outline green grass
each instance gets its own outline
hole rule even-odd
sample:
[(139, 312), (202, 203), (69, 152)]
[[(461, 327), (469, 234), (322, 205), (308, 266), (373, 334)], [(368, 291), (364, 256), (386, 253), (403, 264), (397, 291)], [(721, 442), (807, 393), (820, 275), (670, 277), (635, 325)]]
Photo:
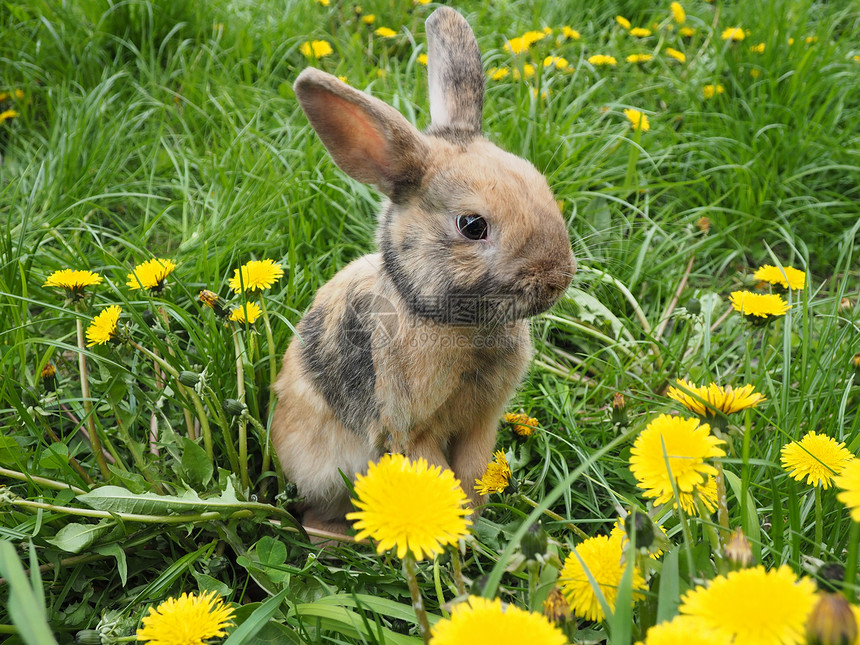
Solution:
[[(326, 39), (335, 52), (316, 64), (395, 106), (420, 128), (428, 124), (423, 21), (434, 7), (372, 0), (361, 5), (377, 22), (367, 27), (350, 3), (130, 0), (124, 3), (0, 0), (0, 93), (20, 88), (25, 96), (2, 103), (20, 113), (0, 127), (0, 483), (0, 576), (0, 630), (14, 642), (43, 643), (46, 622), (58, 642), (71, 642), (79, 631), (101, 629), (108, 643), (133, 635), (147, 607), (184, 591), (215, 589), (237, 607), (237, 621), (264, 638), (309, 643), (418, 643), (406, 584), (397, 560), (351, 544), (339, 548), (336, 560), (318, 559), (284, 514), (283, 480), (264, 456), (265, 434), (248, 425), (248, 489), (243, 488), (236, 445), (240, 422), (222, 413), (221, 402), (239, 397), (233, 334), (241, 343), (248, 413), (264, 428), (269, 424), (269, 357), (281, 355), (317, 289), (349, 261), (371, 250), (378, 195), (338, 172), (297, 106), (290, 86), (307, 61), (298, 49), (307, 39)], [(815, 577), (819, 560), (847, 563), (858, 531), (833, 489), (822, 491), (817, 521), (814, 489), (791, 479), (779, 464), (781, 446), (815, 429), (860, 454), (860, 377), (851, 360), (860, 350), (860, 82), (860, 16), (849, 3), (782, 0), (756, 4), (684, 2), (693, 37), (681, 39), (668, 8), (637, 0), (559, 3), (536, 0), (459, 4), (476, 31), (487, 69), (538, 62), (535, 78), (488, 80), (484, 127), (490, 139), (545, 171), (562, 207), (581, 267), (568, 298), (533, 325), (538, 351), (530, 374), (509, 407), (538, 418), (541, 430), (522, 441), (502, 426), (498, 446), (508, 454), (520, 494), (492, 496), (464, 556), (464, 575), (481, 592), (536, 611), (558, 577), (557, 558), (541, 566), (538, 584), (518, 562), (519, 539), (538, 516), (520, 493), (564, 519), (542, 518), (561, 559), (587, 535), (607, 534), (620, 512), (649, 508), (628, 467), (633, 439), (657, 414), (679, 409), (664, 393), (676, 378), (755, 387), (768, 401), (733, 417), (726, 433), (729, 524), (750, 536), (757, 562)], [(612, 620), (568, 626), (577, 641), (629, 644), (657, 621), (674, 615), (679, 593), (723, 570), (710, 547), (717, 516), (691, 518), (686, 532), (676, 516), (654, 511), (676, 549), (653, 567), (644, 600), (619, 606)], [(229, 329), (196, 300), (201, 288), (231, 298), (226, 282), (242, 263), (266, 257), (282, 262), (286, 276), (265, 295), (275, 343), (260, 329)], [(90, 400), (82, 395), (75, 330), (108, 304), (121, 304), (127, 335), (177, 370), (205, 371), (209, 386), (198, 409), (188, 391), (130, 345), (87, 348)], [(791, 294), (794, 307), (784, 319), (757, 329), (729, 310), (728, 293), (755, 286), (754, 268), (779, 263), (807, 270), (808, 289)], [(159, 503), (106, 501), (114, 515), (88, 516), (81, 494), (107, 482), (79, 428), (91, 421), (113, 457), (109, 482), (135, 493), (199, 494), (180, 523)], [(442, 616), (457, 593), (449, 557), (419, 566), (418, 577), (429, 613)], [(75, 308), (42, 282), (60, 268), (92, 269), (106, 280)], [(175, 258), (179, 266), (159, 295), (131, 291), (124, 285), (132, 266), (154, 256)], [(547, 26), (555, 30), (518, 63), (503, 49), (504, 39)], [(614, 22), (619, 13), (641, 27), (659, 23), (650, 38), (634, 39)], [(650, 131), (633, 133), (622, 109), (633, 107), (649, 115)], [(751, 32), (741, 44), (721, 41), (722, 29), (739, 24)], [(625, 396), (627, 424), (612, 423), (614, 394)], [(619, 65), (594, 69), (586, 60), (595, 53), (613, 54)], [(201, 415), (212, 426), (212, 460), (199, 437)], [(49, 361), (58, 369), (57, 389), (46, 387), (39, 374)], [(540, 68), (549, 54), (565, 56), (569, 72)], [(581, 31), (581, 41), (556, 42), (563, 24)], [(637, 66), (624, 61), (632, 53), (653, 53), (653, 60)], [(381, 24), (399, 30), (392, 40), (372, 35)], [(705, 100), (702, 87), (719, 83), (726, 91)], [(683, 65), (666, 57), (666, 46), (686, 53)], [(155, 516), (150, 522), (131, 520), (128, 513)]]

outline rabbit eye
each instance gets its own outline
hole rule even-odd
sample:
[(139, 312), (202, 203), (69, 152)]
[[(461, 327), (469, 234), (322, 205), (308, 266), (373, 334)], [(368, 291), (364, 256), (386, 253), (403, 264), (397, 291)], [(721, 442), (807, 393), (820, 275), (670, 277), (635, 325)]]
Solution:
[(479, 240), (486, 239), (488, 231), (488, 224), (484, 218), (474, 214), (462, 215), (457, 216), (456, 223), (458, 229), (461, 234), (468, 239), (473, 240)]

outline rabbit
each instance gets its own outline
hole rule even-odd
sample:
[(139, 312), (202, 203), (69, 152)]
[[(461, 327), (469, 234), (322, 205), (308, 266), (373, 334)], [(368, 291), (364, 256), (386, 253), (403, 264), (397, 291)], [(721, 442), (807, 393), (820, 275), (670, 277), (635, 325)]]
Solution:
[(336, 164), (353, 179), (376, 186), (386, 197), (378, 217), (376, 240), (379, 252), (355, 259), (319, 289), (288, 348), (273, 389), (277, 397), (272, 424), (272, 440), (286, 477), (295, 483), (303, 500), (300, 510), (305, 527), (344, 533), (350, 528), (344, 516), (353, 508), (342, 474), (352, 478), (389, 451), (452, 469), (475, 507), (483, 502), (472, 488), (491, 458), (501, 414), (529, 366), (532, 352), (528, 318), (548, 309), (565, 293), (576, 268), (565, 222), (544, 177), (532, 164), (495, 146), (481, 135), (484, 77), (478, 43), (466, 20), (452, 8), (440, 7), (426, 19), (431, 124), (423, 134), (390, 106), (315, 68), (304, 68), (293, 85), (298, 102)]

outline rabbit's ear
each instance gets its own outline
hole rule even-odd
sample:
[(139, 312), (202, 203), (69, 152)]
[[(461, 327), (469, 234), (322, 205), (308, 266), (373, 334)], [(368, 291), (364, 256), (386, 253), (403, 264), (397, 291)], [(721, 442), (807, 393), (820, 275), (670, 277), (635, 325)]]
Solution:
[(309, 121), (338, 166), (349, 175), (361, 182), (375, 185), (394, 201), (420, 184), (423, 173), (423, 161), (427, 155), (427, 144), (422, 134), (396, 110), (383, 102), (352, 87), (333, 76), (313, 68), (305, 68), (294, 83), (295, 94)]
[(484, 89), (485, 85), (481, 57), (476, 38), (465, 18), (452, 8), (442, 6), (427, 18), (425, 25), (428, 42), (428, 65), (431, 123), (433, 129), (448, 129), (479, 133), (481, 129)]

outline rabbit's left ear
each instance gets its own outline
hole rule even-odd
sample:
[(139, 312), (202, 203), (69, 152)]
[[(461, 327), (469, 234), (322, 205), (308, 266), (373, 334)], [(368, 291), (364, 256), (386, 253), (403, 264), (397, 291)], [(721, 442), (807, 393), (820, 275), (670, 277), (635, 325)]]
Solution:
[(473, 32), (464, 17), (452, 8), (442, 6), (427, 18), (425, 25), (428, 42), (428, 68), (431, 122), (431, 129), (449, 129), (480, 133), (485, 83), (480, 52)]

